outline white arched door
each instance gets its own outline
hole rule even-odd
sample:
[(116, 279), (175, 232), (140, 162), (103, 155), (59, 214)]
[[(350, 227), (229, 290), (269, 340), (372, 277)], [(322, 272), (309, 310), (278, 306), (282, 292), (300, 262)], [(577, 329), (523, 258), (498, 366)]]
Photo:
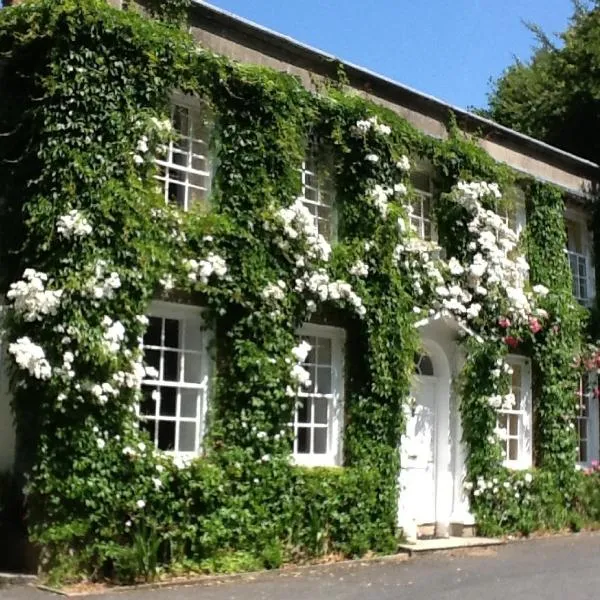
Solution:
[(400, 455), (401, 461), (399, 514), (401, 521), (408, 518), (417, 524), (436, 523), (436, 459), (437, 409), (436, 402), (438, 381), (431, 358), (426, 354), (421, 354), (415, 357), (415, 375), (411, 392), (414, 402), (412, 409), (406, 412), (406, 430), (401, 440)]

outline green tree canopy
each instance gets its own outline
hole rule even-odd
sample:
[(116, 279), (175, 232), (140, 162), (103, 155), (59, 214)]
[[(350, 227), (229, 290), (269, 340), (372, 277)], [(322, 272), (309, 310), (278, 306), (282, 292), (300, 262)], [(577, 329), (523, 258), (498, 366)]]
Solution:
[(547, 36), (536, 26), (528, 26), (536, 35), (538, 44), (529, 62), (517, 60), (494, 82), (489, 98), (489, 107), (481, 113), (502, 124), (566, 150), (594, 161), (600, 161), (600, 0), (575, 0), (574, 11), (567, 28), (553, 40)]

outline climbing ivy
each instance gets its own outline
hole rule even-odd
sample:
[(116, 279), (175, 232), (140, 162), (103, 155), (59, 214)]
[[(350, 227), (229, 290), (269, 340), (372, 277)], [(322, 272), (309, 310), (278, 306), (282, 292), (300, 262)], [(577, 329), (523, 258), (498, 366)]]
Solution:
[[(42, 0), (0, 12), (1, 89), (11, 90), (0, 105), (0, 130), (7, 143), (0, 145), (0, 256), (2, 292), (27, 276), (46, 285), (42, 315), (9, 310), (5, 323), (7, 341), (30, 353), (33, 341), (46, 355), (25, 369), (12, 365), (13, 404), (19, 437), (19, 469), (28, 474), (27, 496), (31, 537), (41, 548), (43, 570), (60, 580), (82, 576), (111, 577), (122, 581), (153, 576), (157, 565), (220, 570), (279, 566), (283, 561), (332, 553), (361, 555), (368, 551), (392, 551), (395, 546), (400, 442), (418, 342), (412, 283), (398, 266), (397, 247), (408, 235), (399, 230), (398, 221), (407, 217), (406, 206), (392, 197), (382, 220), (370, 192), (378, 184), (412, 191), (406, 172), (396, 166), (407, 156), (432, 163), (439, 201), (436, 216), (442, 246), (459, 259), (467, 253), (467, 215), (450, 194), (459, 180), (496, 181), (507, 190), (517, 179), (450, 123), (448, 140), (429, 139), (399, 116), (332, 84), (313, 95), (291, 76), (260, 67), (239, 64), (198, 48), (187, 34), (169, 25), (110, 8), (101, 0)], [(156, 297), (203, 305), (208, 326), (214, 331), (217, 371), (203, 456), (184, 468), (151, 449), (151, 441), (138, 430), (134, 407), (140, 400), (135, 374), (142, 366), (138, 344), (148, 303)], [(529, 198), (527, 239), (532, 281), (553, 288), (547, 299), (550, 328), (522, 342), (537, 364), (536, 441), (540, 474), (533, 480), (553, 502), (576, 483), (560, 473), (573, 472), (572, 358), (580, 347), (581, 316), (570, 294), (569, 270), (563, 254), (562, 196), (548, 185), (524, 183)], [(310, 318), (347, 330), (344, 469), (304, 469), (290, 464), (291, 436), (288, 425), (296, 401), (287, 392), (296, 329)], [(282, 241), (280, 216), (301, 192), (297, 170), (311, 138), (329, 156), (337, 189), (338, 238), (329, 261), (316, 255), (306, 260), (335, 283), (345, 282), (353, 264), (368, 255), (368, 277), (350, 276), (345, 299), (311, 300), (295, 291), (300, 273), (296, 257), (308, 250), (304, 239)], [(200, 99), (215, 117), (216, 172), (209, 206), (185, 213), (166, 205), (156, 190), (153, 157), (170, 137), (164, 122), (173, 89)], [(465, 340), (466, 363), (461, 380), (461, 411), (470, 480), (513, 477), (528, 485), (525, 476), (503, 470), (497, 443), (490, 443), (496, 415), (481, 399), (499, 390), (489, 375), (497, 359), (507, 355), (493, 314), (486, 341)], [(473, 496), (473, 506), (482, 527), (497, 531), (527, 530), (531, 517), (507, 498)], [(188, 2), (151, 3), (151, 12), (169, 23), (180, 22)], [(357, 130), (357, 123), (376, 116), (390, 131)], [(273, 281), (286, 293), (276, 305), (265, 291)], [(210, 268), (207, 276), (196, 271), (199, 258)]]

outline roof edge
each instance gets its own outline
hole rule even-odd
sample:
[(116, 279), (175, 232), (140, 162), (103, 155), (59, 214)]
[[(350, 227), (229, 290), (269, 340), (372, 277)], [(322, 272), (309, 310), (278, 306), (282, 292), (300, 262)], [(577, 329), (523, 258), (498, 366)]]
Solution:
[(466, 124), (473, 130), (482, 129), (499, 137), (534, 149), (540, 153), (568, 163), (585, 172), (600, 170), (599, 164), (583, 158), (480, 116), (398, 82), (391, 78), (354, 64), (328, 53), (303, 43), (291, 37), (275, 31), (202, 0), (192, 0), (192, 9), (201, 12), (228, 27), (256, 37), (307, 60), (319, 63), (339, 63), (349, 72), (371, 81), (379, 86), (383, 85), (414, 99), (428, 105), (438, 113), (444, 111), (453, 113), (457, 119)]

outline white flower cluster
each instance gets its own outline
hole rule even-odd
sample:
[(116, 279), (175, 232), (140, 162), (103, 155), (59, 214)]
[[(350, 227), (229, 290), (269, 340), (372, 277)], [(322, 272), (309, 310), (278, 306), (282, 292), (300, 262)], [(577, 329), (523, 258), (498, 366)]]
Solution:
[[(302, 366), (312, 348), (310, 344), (304, 340), (299, 343), (299, 345), (294, 347), (291, 352), (297, 362), (292, 367), (290, 373), (291, 378), (298, 386), (307, 387), (311, 385), (310, 373)], [(296, 395), (296, 393), (294, 389), (288, 386), (286, 390), (286, 394), (292, 397)]]
[(359, 259), (350, 267), (349, 272), (353, 275), (357, 277), (367, 277), (369, 273), (369, 268), (366, 263)]
[(126, 333), (124, 325), (119, 321), (113, 321), (110, 317), (105, 316), (102, 321), (102, 325), (104, 329), (103, 338), (103, 344), (106, 352), (113, 354), (119, 352)]
[(118, 396), (119, 390), (108, 382), (105, 382), (101, 384), (91, 384), (87, 386), (90, 393), (98, 403), (103, 405), (107, 403), (110, 398)]
[(504, 489), (504, 493), (510, 493), (518, 500), (522, 498), (526, 500), (529, 493), (529, 487), (533, 480), (532, 473), (526, 472), (523, 476), (515, 475), (516, 481), (505, 480), (501, 484), (497, 476), (487, 481), (482, 477), (478, 477), (475, 485), (471, 482), (465, 482), (464, 485), (465, 490), (469, 491), (473, 490), (473, 495), (477, 497), (484, 495), (496, 496)]
[(221, 256), (211, 252), (206, 258), (199, 261), (192, 259), (188, 259), (184, 261), (184, 266), (188, 272), (187, 276), (189, 281), (195, 282), (199, 281), (203, 284), (207, 284), (211, 276), (214, 275), (219, 278), (224, 277), (228, 271), (228, 267), (225, 260)]
[(340, 280), (331, 281), (329, 276), (325, 269), (319, 269), (311, 274), (307, 273), (301, 278), (297, 278), (295, 284), (295, 291), (300, 292), (307, 291), (318, 297), (321, 302), (343, 300), (348, 302), (356, 311), (358, 315), (362, 317), (367, 313), (361, 299), (352, 289), (350, 284)]
[(278, 280), (276, 284), (270, 283), (265, 286), (261, 293), (262, 297), (266, 300), (282, 301), (285, 297), (286, 284), (282, 280)]
[[(500, 409), (509, 410), (513, 408), (515, 404), (516, 400), (514, 393), (510, 393), (505, 395), (495, 394), (487, 398), (488, 403), (492, 408), (496, 409)], [(501, 439), (505, 439), (506, 435), (506, 430), (499, 427), (496, 433)]]
[(112, 299), (115, 295), (115, 291), (121, 287), (121, 280), (119, 274), (113, 270), (107, 274), (107, 262), (103, 260), (98, 260), (94, 268), (94, 275), (87, 280), (86, 285), (87, 291), (96, 299)]
[(31, 341), (30, 337), (21, 337), (15, 342), (10, 344), (8, 351), (14, 358), (17, 364), (20, 368), (28, 371), (34, 378), (42, 380), (49, 379), (52, 375), (52, 370), (50, 364), (46, 358), (43, 348)]
[(376, 132), (383, 135), (389, 135), (391, 132), (391, 127), (388, 126), (379, 122), (379, 121), (376, 115), (365, 120), (360, 120), (356, 122), (355, 128), (358, 133), (363, 134), (367, 133), (368, 131), (372, 129)]
[(403, 155), (396, 163), (396, 167), (400, 170), (406, 172), (410, 171), (411, 166), (409, 158), (405, 155)]
[(60, 235), (66, 239), (86, 236), (92, 233), (92, 227), (84, 214), (74, 208), (66, 214), (60, 217), (57, 222), (57, 230)]
[(393, 188), (381, 186), (377, 183), (371, 191), (370, 191), (369, 195), (373, 203), (380, 213), (383, 219), (387, 218), (389, 199), (392, 195), (393, 197), (394, 192)]
[(22, 316), (24, 320), (28, 322), (39, 321), (47, 316), (56, 314), (58, 310), (63, 292), (62, 290), (49, 291), (45, 289), (48, 276), (44, 273), (28, 268), (24, 272), (21, 280), (10, 285), (10, 289), (7, 293), (7, 298), (13, 303), (13, 307), (16, 313)]
[(169, 118), (159, 119), (155, 117), (151, 117), (150, 120), (151, 123), (157, 131), (161, 133), (166, 134), (170, 133), (173, 129), (172, 124)]
[(145, 368), (140, 357), (136, 360), (132, 360), (131, 362), (129, 371), (118, 371), (111, 376), (115, 386), (130, 389), (140, 389), (142, 381), (145, 377), (154, 378), (159, 374), (149, 373), (150, 368)]
[(138, 141), (136, 145), (136, 152), (133, 153), (133, 159), (135, 164), (139, 165), (143, 164), (145, 160), (144, 156), (149, 152), (148, 137), (144, 134)]
[(524, 257), (518, 256), (513, 259), (512, 254), (518, 241), (517, 234), (511, 230), (502, 218), (494, 212), (484, 208), (480, 201), (483, 197), (491, 195), (497, 200), (502, 197), (497, 184), (482, 182), (459, 182), (456, 187), (457, 191), (455, 199), (474, 215), (467, 228), (474, 238), (467, 247), (471, 253), (471, 263), (466, 267), (467, 275), (467, 284), (473, 294), (482, 297), (487, 295), (489, 289), (496, 288), (508, 301), (508, 310), (514, 321), (526, 322), (532, 312), (533, 296), (524, 290), (528, 278), (529, 266)]
[(490, 371), (492, 377), (496, 379), (500, 378), (503, 373), (508, 375), (512, 375), (513, 371), (512, 367), (501, 358), (498, 358), (496, 362), (495, 368)]
[(284, 234), (286, 239), (276, 240), (282, 249), (289, 250), (289, 240), (304, 239), (307, 245), (306, 252), (306, 257), (302, 256), (296, 257), (297, 266), (304, 266), (305, 259), (312, 260), (322, 260), (326, 262), (329, 260), (331, 253), (331, 246), (319, 232), (316, 226), (314, 218), (304, 203), (304, 199), (300, 197), (296, 199), (292, 205), (286, 208), (280, 209), (277, 214), (283, 225)]

